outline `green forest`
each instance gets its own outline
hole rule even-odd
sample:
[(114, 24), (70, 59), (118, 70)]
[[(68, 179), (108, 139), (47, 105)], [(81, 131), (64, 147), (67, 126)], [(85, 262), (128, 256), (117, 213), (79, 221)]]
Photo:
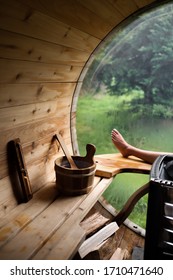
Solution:
[[(85, 147), (87, 143), (92, 143), (96, 145), (96, 154), (107, 154), (117, 152), (111, 141), (111, 131), (114, 127), (119, 130), (128, 142), (140, 148), (168, 152), (172, 152), (173, 122), (173, 45), (173, 4), (170, 2), (141, 14), (137, 14), (117, 28), (109, 37), (95, 54), (95, 58), (90, 66), (83, 83), (78, 102), (77, 115), (77, 132), (79, 148), (81, 154), (85, 154)], [(149, 179), (148, 175), (130, 174), (117, 175), (113, 182), (104, 194), (106, 198), (116, 209), (120, 209), (130, 195), (132, 193)], [(145, 228), (145, 224), (147, 204), (147, 195), (139, 201), (130, 217), (136, 223)]]

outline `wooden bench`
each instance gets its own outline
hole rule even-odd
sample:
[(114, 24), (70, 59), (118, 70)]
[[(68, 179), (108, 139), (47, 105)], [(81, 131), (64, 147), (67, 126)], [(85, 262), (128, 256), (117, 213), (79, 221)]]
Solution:
[(148, 173), (150, 169), (150, 165), (134, 158), (130, 159), (124, 159), (118, 154), (114, 154), (112, 155), (104, 155), (96, 156), (95, 159), (97, 163), (97, 169), (93, 187), (90, 193), (80, 196), (68, 197), (58, 195), (56, 187), (54, 182), (44, 186), (40, 190), (36, 192), (31, 200), (26, 203), (19, 204), (16, 208), (0, 220), (0, 259), (57, 259), (72, 259), (81, 243), (85, 238), (85, 231), (80, 227), (80, 223), (97, 201), (102, 194), (111, 183), (115, 175), (121, 172), (133, 172)]

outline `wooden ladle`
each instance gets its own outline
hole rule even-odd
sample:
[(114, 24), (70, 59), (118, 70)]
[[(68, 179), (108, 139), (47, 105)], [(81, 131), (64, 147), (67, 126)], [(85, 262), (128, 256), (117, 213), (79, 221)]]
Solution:
[(79, 169), (76, 165), (68, 150), (66, 145), (62, 137), (59, 133), (58, 133), (54, 135), (54, 138), (59, 142), (62, 149), (70, 165), (71, 169)]

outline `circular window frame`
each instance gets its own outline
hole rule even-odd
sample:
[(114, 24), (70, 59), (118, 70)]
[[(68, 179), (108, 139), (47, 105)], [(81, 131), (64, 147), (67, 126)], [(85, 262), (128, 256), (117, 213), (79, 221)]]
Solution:
[[(88, 71), (90, 66), (94, 60), (97, 54), (104, 45), (109, 39), (113, 34), (123, 27), (127, 26), (135, 17), (137, 17), (142, 14), (169, 3), (172, 1), (170, 0), (165, 0), (157, 2), (154, 2), (150, 3), (150, 4), (138, 9), (135, 13), (133, 13), (126, 18), (112, 29), (97, 46), (93, 52), (92, 52), (82, 70), (79, 78), (76, 85), (73, 96), (72, 100), (71, 113), (71, 132), (72, 146), (74, 154), (75, 155), (80, 155), (77, 138), (76, 123), (76, 116), (78, 99), (79, 97), (83, 82)], [(126, 219), (123, 224), (136, 233), (143, 237), (145, 237), (145, 229), (133, 222), (129, 219)], [(98, 202), (113, 216), (117, 216), (115, 215), (119, 212), (102, 196), (98, 199)]]

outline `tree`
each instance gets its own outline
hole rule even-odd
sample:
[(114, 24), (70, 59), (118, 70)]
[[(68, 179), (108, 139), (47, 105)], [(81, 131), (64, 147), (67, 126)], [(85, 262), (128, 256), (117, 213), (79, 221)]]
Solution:
[(133, 101), (133, 107), (137, 104), (141, 103), (147, 107), (152, 109), (155, 104), (161, 104), (168, 105), (173, 92), (173, 42), (173, 14), (172, 5), (164, 5), (163, 7), (142, 15), (118, 32), (118, 33), (97, 58), (94, 63), (94, 74), (90, 75), (90, 80), (93, 76), (94, 83), (98, 89), (102, 83), (106, 87), (108, 92), (113, 95), (121, 95), (133, 90), (138, 90), (143, 93), (142, 98), (141, 97), (137, 100)]

